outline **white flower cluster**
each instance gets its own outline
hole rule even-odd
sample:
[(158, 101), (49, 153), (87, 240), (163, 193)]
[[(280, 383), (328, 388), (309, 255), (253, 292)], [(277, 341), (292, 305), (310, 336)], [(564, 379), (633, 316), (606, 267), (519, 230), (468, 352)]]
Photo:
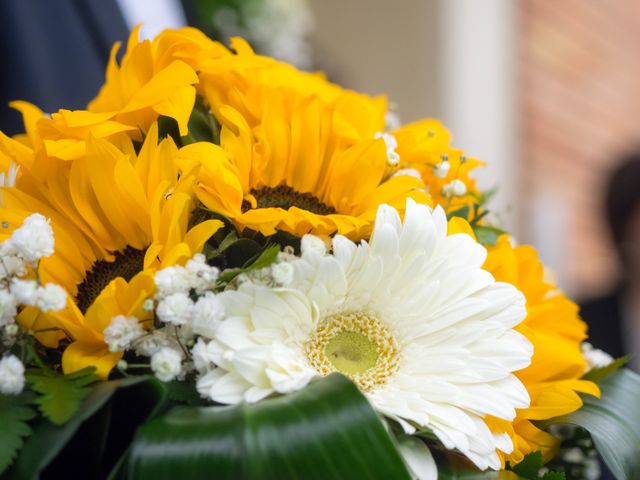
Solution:
[(204, 254), (197, 254), (183, 266), (175, 265), (163, 269), (157, 272), (155, 276), (155, 281), (158, 291), (157, 298), (160, 300), (174, 293), (182, 293), (189, 294), (192, 290), (197, 294), (201, 294), (215, 287), (219, 273), (218, 269), (207, 264)]
[(37, 213), (31, 215), (25, 219), (21, 227), (17, 228), (13, 233), (11, 237), (2, 244), (2, 248), (0, 252), (3, 258), (7, 256), (17, 258), (32, 264), (41, 258), (47, 257), (53, 253), (54, 249), (54, 242), (53, 231), (47, 219), (43, 216)]
[[(207, 264), (204, 255), (197, 254), (183, 266), (172, 266), (159, 271), (155, 274), (155, 281), (157, 288), (156, 298), (158, 302), (156, 309), (156, 314), (159, 320), (169, 325), (183, 326), (191, 322), (196, 334), (200, 328), (209, 329), (219, 320), (217, 314), (219, 309), (215, 297), (210, 291), (215, 288), (219, 273), (218, 269)], [(192, 297), (193, 293), (199, 297), (195, 303)]]
[[(187, 350), (195, 344), (197, 335), (213, 335), (224, 314), (223, 307), (214, 293), (220, 270), (207, 264), (205, 256), (197, 253), (185, 266), (175, 265), (159, 270), (154, 277), (157, 290), (155, 297), (144, 302), (143, 309), (147, 312), (155, 311), (155, 318), (159, 323), (150, 332), (144, 329), (139, 319), (133, 316), (118, 315), (113, 318), (104, 332), (105, 341), (112, 352), (134, 350), (136, 355), (150, 358), (150, 368), (159, 380), (166, 382), (183, 378), (194, 367)], [(129, 365), (124, 361), (120, 368), (127, 369)]]
[(28, 271), (27, 265), (31, 265), (35, 270), (39, 260), (52, 254), (54, 249), (54, 242), (53, 231), (47, 219), (39, 214), (32, 214), (24, 220), (23, 224), (15, 230), (7, 240), (0, 245), (0, 326), (14, 324), (19, 305), (34, 306), (45, 312), (59, 310), (65, 307), (67, 296), (65, 290), (58, 285), (51, 283), (44, 285), (35, 280), (21, 279)]
[(113, 317), (109, 325), (104, 331), (104, 340), (108, 347), (110, 352), (115, 352), (122, 351), (130, 347), (131, 343), (144, 335), (144, 330), (138, 319), (134, 316), (117, 315)]
[[(38, 281), (23, 278), (29, 271), (29, 265), (37, 274), (37, 266), (40, 259), (51, 255), (54, 250), (54, 240), (53, 231), (46, 217), (36, 213), (27, 217), (21, 226), (14, 230), (11, 236), (0, 245), (0, 327), (2, 327), (2, 345), (10, 348), (15, 342), (19, 329), (15, 322), (20, 306), (33, 306), (44, 312), (60, 310), (66, 306), (67, 296), (66, 291), (58, 285), (51, 283), (43, 285)], [(24, 386), (24, 367), (21, 361), (11, 353), (3, 356), (0, 362), (0, 394), (19, 394)], [(16, 168), (10, 175), (9, 181), (14, 181), (17, 170)], [(6, 182), (3, 177), (0, 182)]]

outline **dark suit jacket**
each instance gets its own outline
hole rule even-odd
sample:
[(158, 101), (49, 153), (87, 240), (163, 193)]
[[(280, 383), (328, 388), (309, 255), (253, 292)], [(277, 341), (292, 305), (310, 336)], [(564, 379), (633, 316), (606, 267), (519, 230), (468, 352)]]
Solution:
[[(623, 338), (623, 329), (622, 302), (623, 288), (620, 287), (603, 296), (590, 299), (581, 302), (581, 315), (589, 327), (589, 337), (588, 341), (596, 348), (600, 349), (608, 353), (615, 358), (620, 357), (630, 352), (625, 352)], [(602, 472), (600, 478), (602, 480), (614, 480), (613, 475), (601, 461), (601, 466)]]
[(23, 131), (21, 116), (6, 105), (13, 100), (26, 100), (35, 104), (48, 113), (62, 108), (77, 109), (86, 107), (87, 102), (95, 96), (104, 80), (106, 67), (111, 46), (116, 41), (127, 41), (128, 30), (115, 0), (1, 0), (0, 8), (0, 129), (9, 135)]
[(610, 293), (603, 296), (586, 300), (581, 303), (581, 315), (589, 327), (589, 337), (588, 341), (595, 347), (600, 349), (608, 353), (615, 358), (622, 356), (629, 353), (624, 351), (623, 332), (623, 314), (621, 310), (623, 288), (618, 288)]

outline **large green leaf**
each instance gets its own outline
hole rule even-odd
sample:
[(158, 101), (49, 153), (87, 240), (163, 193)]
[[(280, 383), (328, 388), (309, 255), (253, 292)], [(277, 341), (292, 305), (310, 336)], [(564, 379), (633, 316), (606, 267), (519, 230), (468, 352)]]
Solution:
[(627, 369), (622, 369), (600, 382), (602, 400), (588, 396), (584, 396), (584, 406), (579, 410), (569, 415), (558, 418), (544, 423), (566, 423), (581, 426), (591, 433), (596, 448), (611, 471), (617, 479), (640, 479), (640, 376)]
[(303, 479), (308, 480), (355, 479), (408, 479), (409, 475), (393, 442), (379, 418), (365, 398), (351, 382), (337, 373), (316, 382), (297, 392), (251, 405), (245, 404), (228, 407), (179, 407), (168, 414), (142, 426), (132, 446), (128, 477), (138, 480), (187, 479), (213, 478), (217, 480), (230, 479), (270, 480)]
[[(122, 453), (133, 436), (133, 429), (151, 415), (165, 399), (166, 393), (162, 385), (154, 377), (146, 377), (133, 377), (96, 384), (85, 398), (77, 412), (63, 425), (55, 425), (45, 418), (41, 419), (33, 428), (33, 432), (21, 450), (11, 472), (11, 478), (17, 480), (42, 478), (57, 478), (57, 472), (66, 472), (71, 479), (74, 472), (78, 478), (101, 478), (100, 471), (102, 461), (108, 464), (115, 464)], [(122, 434), (121, 430), (129, 430), (128, 439), (118, 442), (113, 433)], [(114, 401), (127, 403), (128, 409), (117, 408), (112, 407)], [(108, 443), (110, 458), (103, 459), (103, 447)], [(115, 446), (124, 444), (120, 452)], [(46, 468), (48, 474), (42, 475)], [(135, 402), (135, 409), (130, 408)], [(126, 418), (116, 418), (121, 415)]]

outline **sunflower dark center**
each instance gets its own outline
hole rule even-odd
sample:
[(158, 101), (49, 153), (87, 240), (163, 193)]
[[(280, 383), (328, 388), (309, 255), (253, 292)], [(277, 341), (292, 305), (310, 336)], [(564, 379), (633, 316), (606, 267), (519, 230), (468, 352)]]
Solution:
[(84, 279), (78, 286), (78, 291), (76, 297), (76, 302), (80, 310), (85, 313), (97, 297), (108, 284), (117, 277), (121, 277), (128, 281), (143, 269), (145, 251), (136, 249), (128, 245), (125, 250), (115, 253), (115, 259), (110, 262), (103, 260), (96, 261), (87, 272)]
[[(286, 210), (292, 207), (296, 207), (316, 214), (323, 215), (335, 214), (336, 210), (332, 207), (323, 203), (320, 199), (309, 193), (301, 193), (286, 185), (281, 185), (277, 187), (263, 187), (259, 189), (252, 189), (250, 193), (256, 198), (258, 208), (281, 208)], [(245, 212), (250, 209), (250, 205), (247, 201), (243, 203), (242, 211)]]

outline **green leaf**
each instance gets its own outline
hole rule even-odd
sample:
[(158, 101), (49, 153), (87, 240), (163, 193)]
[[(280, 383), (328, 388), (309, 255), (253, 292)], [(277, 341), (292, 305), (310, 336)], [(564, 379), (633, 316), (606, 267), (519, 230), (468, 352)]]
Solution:
[(69, 420), (79, 408), (82, 401), (90, 392), (89, 385), (99, 380), (99, 376), (95, 374), (95, 367), (88, 367), (68, 375), (59, 375), (46, 372), (28, 372), (26, 377), (33, 390), (41, 394), (34, 400), (39, 406), (40, 411), (55, 424), (60, 425)]
[(24, 393), (20, 395), (0, 395), (0, 474), (2, 474), (12, 462), (16, 454), (23, 445), (23, 438), (28, 436), (32, 433), (32, 429), (27, 422), (32, 419), (37, 415), (36, 411), (29, 405), (32, 400), (30, 393)]
[(280, 251), (280, 247), (277, 245), (268, 245), (257, 257), (257, 258), (249, 260), (242, 268), (246, 271), (253, 270), (257, 270), (268, 267), (275, 262)]
[(499, 228), (482, 225), (476, 225), (472, 228), (477, 238), (478, 242), (484, 245), (496, 245), (498, 238), (506, 232)]
[(450, 213), (446, 216), (450, 219), (453, 217), (461, 217), (467, 220), (470, 212), (470, 207), (468, 206), (464, 206)]
[(197, 97), (195, 105), (188, 121), (188, 135), (181, 137), (182, 144), (185, 145), (192, 143), (201, 141), (219, 144), (219, 140), (220, 126), (207, 107), (203, 103), (201, 98)]
[[(234, 268), (226, 270), (220, 274), (218, 281), (223, 284), (231, 282), (236, 277), (240, 274), (254, 270), (258, 270), (269, 266), (276, 261), (280, 249), (279, 245), (268, 245), (268, 246), (248, 260), (244, 264), (241, 268)], [(240, 239), (227, 248), (227, 253), (239, 244), (247, 242), (258, 244), (252, 240), (244, 239)]]
[(547, 472), (542, 478), (542, 480), (566, 480), (566, 477), (564, 473), (560, 472)]
[[(139, 376), (98, 383), (93, 387), (74, 416), (63, 425), (55, 425), (45, 418), (41, 419), (33, 428), (33, 433), (22, 448), (11, 472), (11, 478), (16, 480), (40, 478), (42, 472), (47, 469), (55, 479), (55, 471), (66, 471), (68, 478), (91, 478), (88, 474), (88, 469), (95, 468), (96, 458), (102, 461), (103, 453), (100, 448), (101, 443), (111, 454), (112, 460), (104, 462), (115, 465), (122, 452), (116, 451), (119, 443), (123, 452), (133, 436), (133, 430), (123, 442), (117, 442), (112, 435), (107, 439), (107, 431), (111, 429), (120, 432), (126, 425), (130, 430), (157, 412), (165, 402), (166, 394), (163, 384), (152, 376)], [(126, 410), (115, 409), (112, 416), (111, 405), (120, 396), (124, 397), (122, 401), (126, 404)], [(83, 449), (88, 449), (92, 455), (88, 458)], [(112, 427), (108, 426), (109, 420), (115, 420)], [(135, 410), (131, 411), (130, 404), (135, 404)], [(75, 477), (70, 472), (78, 473)]]
[(159, 115), (157, 120), (158, 128), (158, 141), (170, 136), (178, 147), (182, 147), (182, 142), (179, 131), (179, 127), (177, 122), (174, 118), (162, 115)]
[(630, 361), (632, 355), (627, 355), (616, 359), (610, 364), (604, 367), (599, 368), (595, 368), (583, 375), (582, 379), (591, 381), (597, 383), (599, 383), (606, 378), (616, 372)]
[(588, 396), (583, 396), (584, 406), (574, 413), (545, 422), (545, 424), (560, 423), (566, 423), (580, 426), (590, 432), (595, 445), (603, 460), (617, 479), (635, 479), (640, 478), (640, 376), (627, 369), (622, 369), (603, 380), (600, 384), (602, 396), (601, 400)]
[(539, 470), (543, 467), (542, 454), (538, 451), (526, 455), (522, 461), (515, 466), (511, 468), (513, 472), (522, 477), (529, 479), (537, 479)]
[(223, 253), (227, 267), (241, 269), (253, 260), (258, 257), (264, 246), (251, 239), (245, 238), (240, 238), (230, 243), (225, 249)]
[(251, 404), (243, 404), (227, 407), (178, 407), (165, 416), (149, 422), (141, 427), (132, 446), (129, 467), (129, 478), (158, 480), (179, 478), (183, 480), (206, 478), (227, 479), (275, 480), (300, 479), (313, 480), (350, 479), (409, 479), (408, 472), (391, 438), (367, 400), (351, 382), (337, 373), (311, 384), (301, 391)]
[(539, 450), (526, 455), (522, 461), (516, 465), (508, 468), (508, 469), (517, 474), (519, 478), (523, 478), (529, 480), (565, 480), (565, 474), (560, 472), (547, 472), (543, 475), (541, 472), (544, 467), (542, 454)]
[(192, 382), (178, 381), (172, 381), (174, 382), (165, 383), (164, 386), (167, 391), (167, 395), (169, 399), (175, 402), (188, 405), (203, 405), (203, 398), (199, 395)]

